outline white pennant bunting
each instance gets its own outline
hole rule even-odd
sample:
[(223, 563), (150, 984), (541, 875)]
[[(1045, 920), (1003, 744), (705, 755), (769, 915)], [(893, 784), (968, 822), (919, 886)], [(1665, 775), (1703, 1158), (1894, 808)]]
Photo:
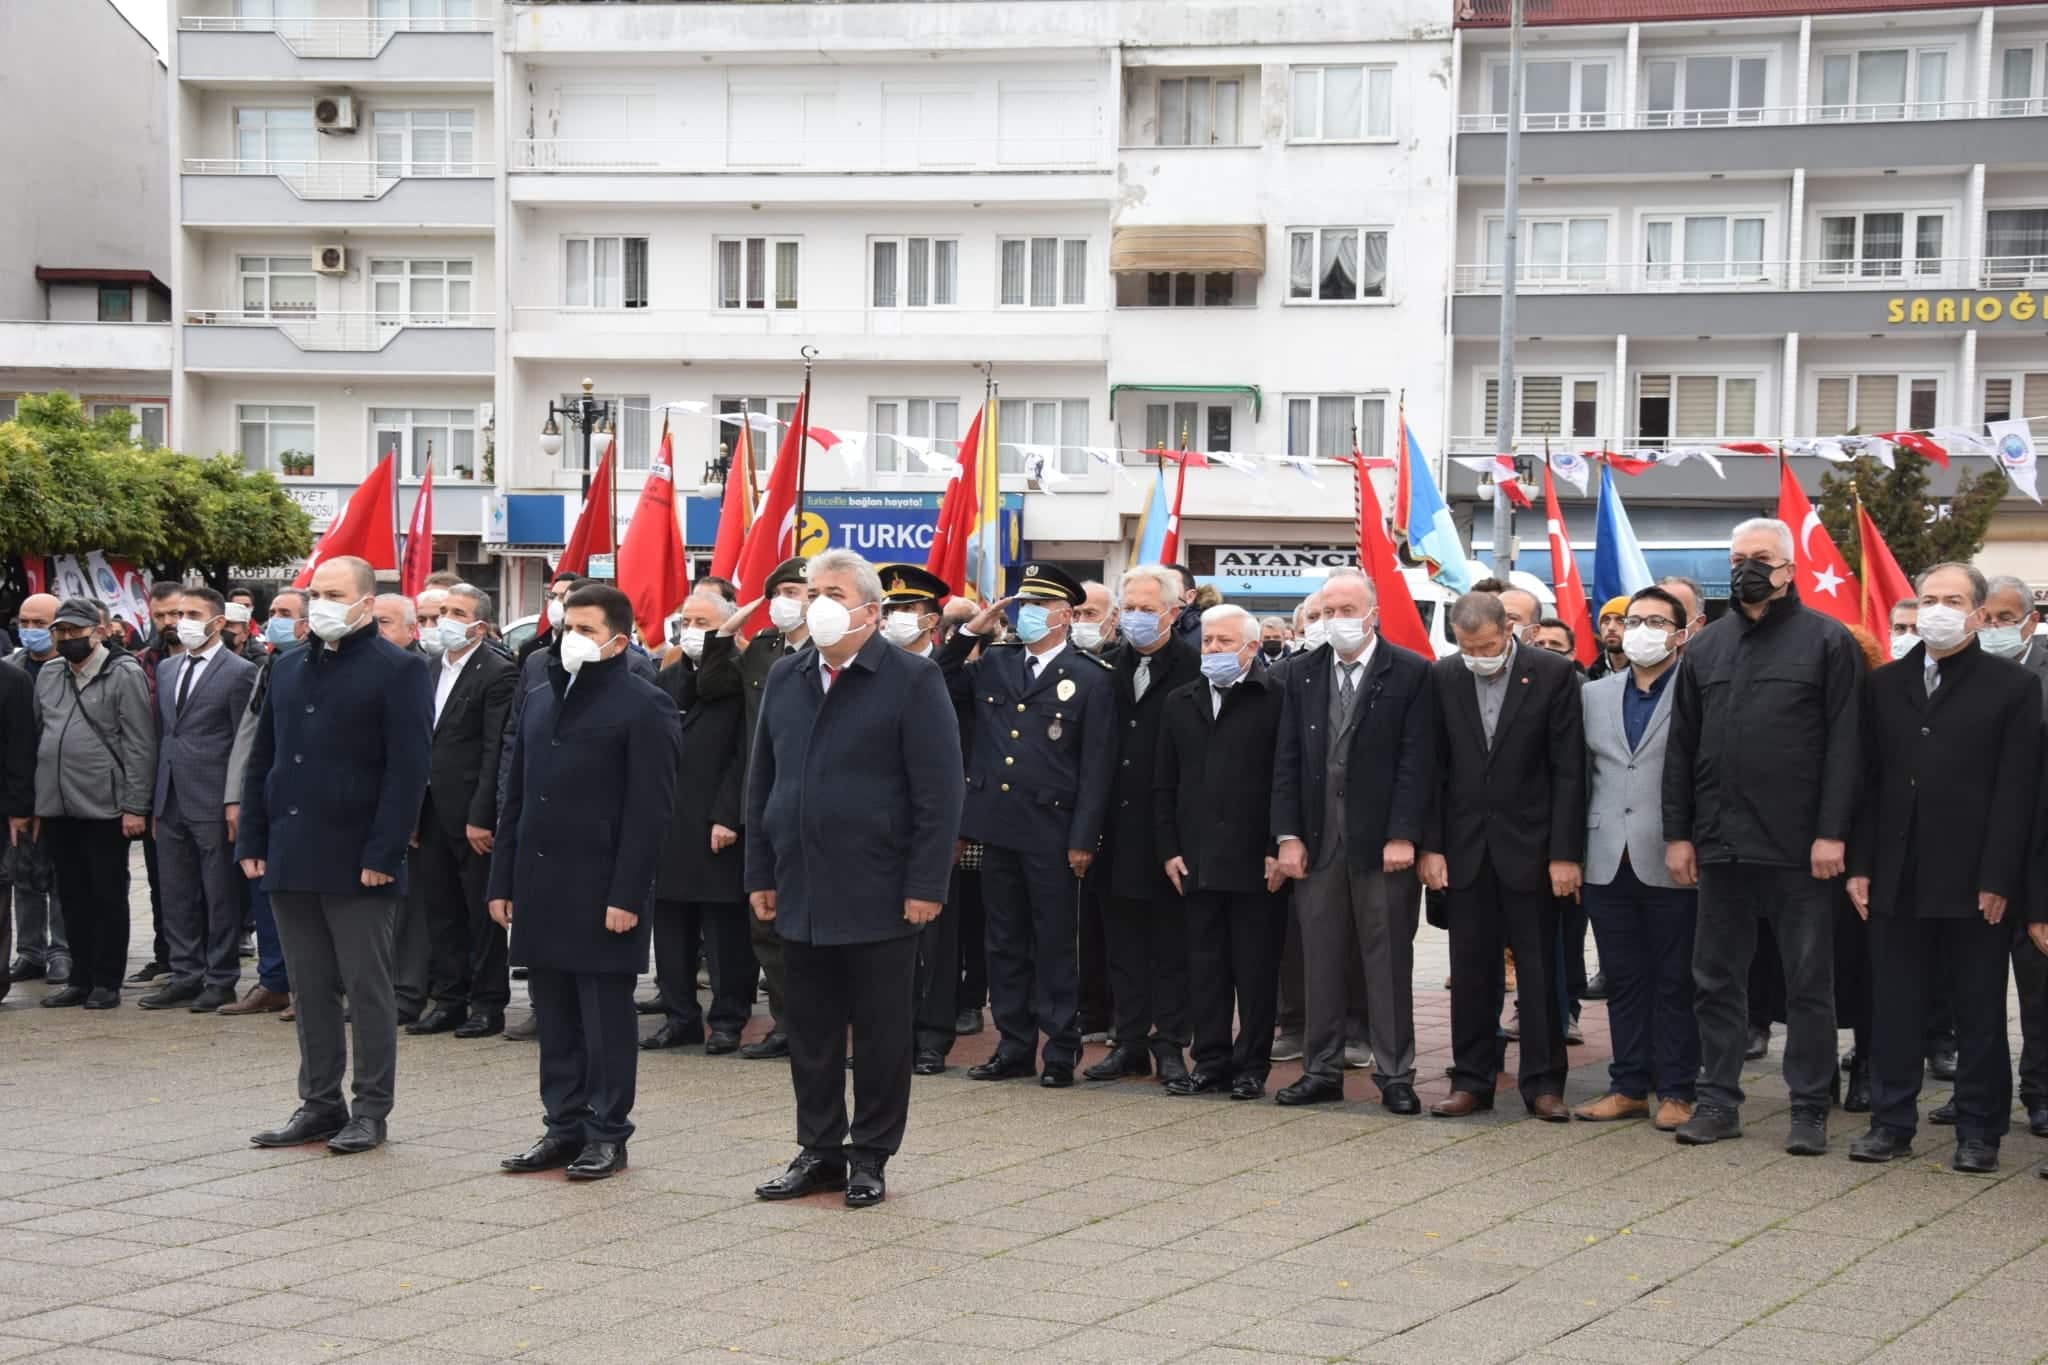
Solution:
[(1291, 455), (1282, 455), (1279, 459), (1318, 487), (1324, 486), (1322, 481), (1314, 471), (1314, 463), (1311, 457)]
[(1584, 456), (1575, 451), (1560, 451), (1552, 454), (1549, 461), (1552, 470), (1556, 477), (1568, 483), (1582, 496), (1588, 494), (1590, 467)]
[(2028, 419), (2023, 418), (1987, 423), (1998, 461), (2015, 486), (2039, 504), (2042, 500), (2037, 490), (2037, 453)]
[(864, 472), (866, 465), (866, 455), (869, 438), (869, 432), (839, 432), (838, 450), (845, 464), (849, 477), (858, 477)]
[(693, 415), (700, 414), (708, 409), (709, 403), (693, 400), (670, 400), (654, 406), (653, 411), (677, 410)]
[(1950, 450), (1951, 454), (1971, 454), (1995, 458), (1998, 452), (1995, 444), (1976, 432), (1958, 427), (1936, 427), (1930, 434)]
[(1690, 460), (1698, 460), (1707, 464), (1718, 477), (1725, 479), (1725, 472), (1720, 458), (1704, 447), (1692, 446), (1672, 447), (1667, 450), (1661, 463), (1674, 466)]

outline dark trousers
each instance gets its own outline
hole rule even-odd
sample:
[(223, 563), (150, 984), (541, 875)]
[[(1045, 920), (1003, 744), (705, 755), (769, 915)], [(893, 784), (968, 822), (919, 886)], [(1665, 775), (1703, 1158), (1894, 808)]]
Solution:
[(1078, 1025), (1082, 1033), (1110, 1032), (1116, 1017), (1108, 961), (1108, 952), (1104, 922), (1107, 873), (1106, 869), (1092, 871), (1081, 883), (1078, 902)]
[(1763, 1030), (1787, 1018), (1785, 971), (1771, 922), (1765, 919), (1757, 924), (1755, 948), (1750, 958), (1746, 976), (1747, 1002), (1745, 1011), (1749, 1028)]
[(157, 818), (155, 841), (164, 908), (160, 925), (172, 981), (233, 988), (240, 980), (239, 949), (243, 916), (241, 884), (246, 882), (234, 858), (224, 818), (191, 825), (175, 812)]
[[(1263, 1084), (1270, 1069), (1277, 995), (1277, 969), (1285, 932), (1285, 906), (1280, 897), (1262, 890), (1253, 892), (1190, 891), (1183, 904), (1189, 971), (1194, 1070), (1224, 1080), (1251, 1078)], [(1233, 1012), (1238, 1022), (1237, 1039), (1232, 1043)]]
[(1980, 915), (1918, 918), (1875, 912), (1868, 921), (1873, 985), (1882, 1006), (1873, 1017), (1872, 1125), (1911, 1135), (1917, 1127), (1917, 1101), (1922, 1083), (1926, 1019), (1934, 984), (1929, 963), (1939, 961), (1949, 970), (1949, 998), (1957, 1033), (1958, 1063), (1954, 1095), (1957, 1138), (1998, 1143), (2008, 1129), (2012, 1090), (2005, 1001), (2012, 926), (1987, 924)]
[(1608, 1013), (1613, 1052), (1609, 1088), (1613, 1092), (1641, 1101), (1653, 1090), (1663, 1099), (1694, 1100), (1699, 1063), (1699, 1040), (1692, 999), (1692, 972), (1697, 904), (1695, 890), (1646, 886), (1625, 857), (1610, 884), (1583, 886), (1584, 905), (1597, 941), (1600, 964), (1608, 984)]
[(418, 889), (418, 906), (424, 910), (431, 953), (427, 992), (440, 1007), (502, 1012), (510, 998), (507, 932), (490, 917), (484, 900), (489, 874), (489, 857), (478, 855), (464, 837), (448, 837), (436, 819), (430, 802), (424, 815), (410, 874)]
[[(1307, 975), (1301, 924), (1302, 882), (1289, 881), (1280, 892), (1286, 903), (1286, 924), (1278, 982), (1277, 1027), (1280, 1033), (1305, 1041), (1308, 1028)], [(1370, 1033), (1367, 1011), (1367, 991), (1355, 928), (1351, 928), (1343, 957), (1346, 973), (1342, 1008), (1344, 1012), (1343, 1038), (1347, 1045), (1367, 1045)]]
[(169, 949), (163, 926), (164, 901), (159, 854), (155, 839), (152, 835), (144, 834), (142, 841), (152, 923), (152, 962), (169, 967)]
[(356, 1117), (386, 1118), (393, 1106), (396, 1063), (396, 1012), (392, 984), (392, 934), (397, 897), (389, 895), (276, 891), (269, 896), (294, 990), (297, 1037), (300, 1049), (299, 1092), (302, 1105), (328, 1111), (344, 1109), (341, 1086), (347, 1066), (349, 1034), (354, 1046), (353, 1110)]
[(1787, 1031), (1782, 1071), (1793, 1103), (1826, 1108), (1836, 1067), (1832, 941), (1834, 885), (1814, 879), (1806, 868), (1732, 863), (1707, 863), (1699, 867), (1698, 913), (1693, 964), (1696, 1015), (1701, 1049), (1701, 1068), (1697, 1090), (1698, 1100), (1737, 1109), (1744, 1099), (1740, 1078), (1751, 1017), (1748, 983), (1760, 920), (1771, 928), (1782, 964)]
[(1520, 1026), (1520, 1090), (1526, 1102), (1542, 1095), (1562, 1095), (1568, 1064), (1554, 983), (1557, 951), (1556, 913), (1549, 887), (1523, 891), (1500, 883), (1488, 858), (1467, 887), (1447, 890), (1452, 983), (1453, 1087), (1491, 1099), (1500, 1065), (1499, 986), (1503, 946), (1515, 952)]
[(1394, 1082), (1413, 1084), (1415, 1068), (1413, 1004), (1413, 944), (1421, 907), (1414, 873), (1387, 874), (1378, 866), (1354, 868), (1341, 841), (1325, 852), (1323, 863), (1295, 886), (1306, 978), (1307, 1028), (1304, 1040), (1303, 1073), (1341, 1083), (1347, 1046), (1368, 1037), (1373, 1054), (1375, 1084), (1382, 1090)]
[(986, 952), (986, 929), (981, 870), (976, 867), (971, 869), (956, 868), (954, 879), (954, 898), (949, 903), (947, 913), (958, 912), (956, 931), (960, 970), (956, 1008), (980, 1011), (988, 1003), (988, 982)]
[(420, 877), (415, 869), (408, 882), (407, 895), (394, 907), (393, 954), (393, 978), (395, 1003), (401, 1022), (415, 1020), (428, 1010), (434, 979), (434, 959), (431, 914), (426, 903), (433, 883)]
[(248, 884), (258, 950), (258, 982), (266, 989), (282, 994), (289, 994), (290, 983), (273, 910), (262, 879), (258, 878)]
[(959, 875), (955, 869), (947, 903), (937, 917), (919, 928), (916, 938), (913, 1015), (916, 1051), (934, 1051), (944, 1058), (956, 1039), (960, 924), (956, 904)]
[[(753, 918), (748, 907), (740, 902), (691, 902), (656, 899), (652, 916), (656, 977), (669, 1022), (701, 1039), (705, 1030), (740, 1035), (751, 1015), (758, 968), (749, 943), (747, 924)], [(712, 994), (708, 1011), (699, 1004), (697, 989), (698, 964), (708, 956)]]
[(1040, 853), (986, 846), (982, 874), (986, 924), (986, 949), (993, 1018), (1001, 1035), (997, 1053), (1007, 1058), (1030, 1058), (1043, 1034), (1045, 1064), (1072, 1068), (1078, 1059), (1076, 959), (1078, 883), (1067, 864), (1064, 852)]
[(627, 1142), (635, 1129), (629, 1118), (634, 1101), (639, 1037), (633, 994), (635, 977), (629, 974), (581, 973), (529, 966), (528, 987), (535, 1014), (540, 1055), (540, 1088), (549, 1136), (579, 1142)]
[(1559, 949), (1556, 988), (1560, 1008), (1566, 1017), (1574, 1020), (1579, 1017), (1587, 980), (1584, 962), (1584, 946), (1590, 918), (1582, 902), (1569, 897), (1557, 899)]
[(752, 955), (766, 983), (766, 994), (771, 1020), (771, 1032), (786, 1035), (786, 995), (784, 942), (776, 932), (773, 921), (762, 921), (749, 912), (746, 918)]
[[(833, 946), (785, 940), (783, 958), (787, 975), (786, 1023), (797, 1112), (797, 1137), (804, 1150), (832, 1161), (879, 1168), (899, 1149), (906, 1125), (912, 1073), (912, 1009), (917, 957), (916, 934), (876, 942)], [(849, 1126), (845, 1095), (848, 1031), (852, 1039), (854, 1107)]]
[(1833, 948), (1835, 1015), (1837, 1027), (1851, 1030), (1858, 1059), (1867, 1064), (1870, 1056), (1873, 1008), (1867, 923), (1856, 912), (1844, 886), (1833, 895)]
[[(2014, 981), (2017, 989), (2022, 1045), (2018, 1069), (2020, 1101), (2028, 1110), (2048, 1104), (2048, 957), (2035, 948), (2023, 921), (2013, 925), (2011, 956)], [(2008, 924), (2019, 918), (2009, 907), (2007, 917)]]
[(1114, 1001), (1113, 1043), (1123, 1046), (1150, 1046), (1159, 1052), (1185, 1050), (1190, 1038), (1188, 1022), (1188, 939), (1181, 897), (1161, 873), (1156, 875), (1151, 895), (1140, 898), (1110, 896), (1104, 900), (1103, 923), (1110, 986)]
[(61, 897), (73, 961), (69, 985), (88, 989), (119, 988), (126, 968), (129, 937), (128, 885), (128, 838), (122, 834), (120, 818), (100, 819), (53, 817), (42, 820), (44, 843), (54, 869), (57, 891)]

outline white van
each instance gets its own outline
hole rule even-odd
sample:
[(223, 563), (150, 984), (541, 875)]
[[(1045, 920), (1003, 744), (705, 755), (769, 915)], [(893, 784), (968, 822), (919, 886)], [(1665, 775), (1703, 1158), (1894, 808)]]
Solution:
[[(1403, 568), (1403, 574), (1438, 658), (1450, 657), (1458, 651), (1449, 622), (1449, 608), (1459, 594), (1430, 579), (1423, 568)], [(1545, 615), (1555, 615), (1556, 599), (1551, 587), (1529, 572), (1517, 570), (1510, 574), (1510, 585), (1530, 592), (1537, 597)]]

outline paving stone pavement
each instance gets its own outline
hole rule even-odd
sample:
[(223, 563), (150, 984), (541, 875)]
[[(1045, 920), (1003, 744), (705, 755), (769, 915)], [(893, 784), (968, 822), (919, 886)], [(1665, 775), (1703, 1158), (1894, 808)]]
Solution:
[[(831, 1200), (760, 1206), (749, 1190), (792, 1154), (792, 1104), (783, 1067), (685, 1051), (643, 1055), (630, 1172), (597, 1186), (498, 1174), (495, 1163), (539, 1133), (531, 1044), (403, 1038), (391, 1144), (368, 1156), (251, 1149), (245, 1137), (293, 1108), (294, 1037), (277, 1019), (35, 1009), (37, 983), (18, 986), (0, 1010), (0, 1361), (297, 1365), (301, 1362), (787, 1362), (1190, 1362), (1235, 1365), (1317, 1361), (1966, 1362), (2040, 1359), (2048, 1347), (2048, 1183), (2033, 1175), (2048, 1146), (2018, 1131), (1995, 1179), (1948, 1173), (1946, 1133), (1922, 1128), (1923, 1159), (1874, 1168), (1845, 1160), (1859, 1116), (1837, 1115), (1826, 1159), (1786, 1157), (1783, 1086), (1758, 1063), (1742, 1141), (1689, 1151), (1644, 1124), (1552, 1126), (1523, 1119), (1512, 1100), (1480, 1122), (1392, 1119), (1364, 1100), (1306, 1113), (1209, 1097), (1177, 1101), (1140, 1082), (1054, 1091), (947, 1076), (916, 1080), (909, 1135), (882, 1208), (850, 1213)], [(1442, 985), (1443, 939), (1426, 928), (1418, 950), (1419, 1000)], [(1604, 1066), (1582, 1064), (1571, 1079), (1574, 1102), (1602, 1090)]]

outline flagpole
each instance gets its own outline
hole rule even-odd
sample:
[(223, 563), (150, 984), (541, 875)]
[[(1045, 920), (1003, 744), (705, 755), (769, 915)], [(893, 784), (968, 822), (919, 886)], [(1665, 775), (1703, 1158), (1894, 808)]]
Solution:
[(396, 459), (397, 450), (393, 450), (394, 473), (391, 482), (392, 491), (391, 504), (394, 545), (397, 549), (397, 562), (401, 588), (403, 584), (403, 576), (408, 537), (403, 534), (400, 510), (400, 482)]
[(807, 467), (809, 408), (811, 399), (813, 363), (817, 352), (815, 347), (806, 345), (799, 349), (804, 365), (804, 380), (796, 416), (798, 422), (806, 429), (798, 434), (797, 450), (798, 468), (796, 478), (793, 531), (791, 545), (793, 554), (801, 556), (804, 536), (804, 521), (805, 478)]
[(1517, 406), (1514, 357), (1519, 222), (1518, 218), (1520, 134), (1523, 117), (1523, 0), (1511, 0), (1508, 111), (1504, 153), (1503, 270), (1498, 339), (1496, 425), (1492, 545), (1495, 576), (1506, 582), (1514, 562), (1510, 543), (1512, 514), (1502, 475), (1509, 474), (1513, 461)]

